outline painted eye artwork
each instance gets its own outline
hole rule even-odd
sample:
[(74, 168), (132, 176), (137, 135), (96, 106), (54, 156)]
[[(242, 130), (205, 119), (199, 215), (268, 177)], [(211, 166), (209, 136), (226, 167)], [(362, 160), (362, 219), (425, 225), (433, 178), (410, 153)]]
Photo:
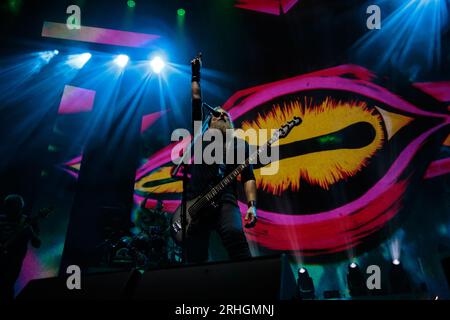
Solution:
[[(246, 230), (247, 238), (263, 250), (270, 252), (286, 251), (308, 257), (315, 257), (338, 253), (377, 241), (376, 233), (397, 217), (401, 224), (402, 215), (407, 209), (407, 199), (414, 195), (421, 180), (450, 172), (450, 158), (437, 159), (440, 148), (448, 148), (450, 118), (445, 102), (449, 100), (447, 83), (413, 84), (410, 91), (420, 92), (424, 105), (413, 104), (406, 94), (400, 95), (384, 88), (375, 75), (360, 66), (343, 65), (238, 91), (227, 100), (223, 107), (229, 111), (237, 126), (243, 129), (275, 129), (295, 116), (302, 118), (302, 123), (276, 145), (279, 151), (279, 171), (273, 175), (261, 175), (261, 167), (255, 166), (259, 203), (259, 223), (255, 228)], [(180, 177), (171, 177), (174, 166), (170, 159), (171, 150), (178, 143), (174, 143), (153, 154), (137, 171), (134, 201), (139, 205), (146, 197), (149, 208), (155, 206), (158, 200), (163, 200), (166, 211), (173, 212), (180, 203), (182, 185)], [(240, 201), (241, 211), (245, 212), (245, 197), (241, 194)], [(76, 161), (67, 164), (73, 171), (77, 165)]]
[[(78, 1), (29, 1), (9, 0), (0, 6), (4, 50), (0, 50), (0, 149), (0, 298), (23, 300), (28, 297), (83, 298), (130, 300), (168, 300), (234, 298), (286, 299), (294, 303), (310, 300), (389, 299), (450, 300), (450, 0), (304, 1), (297, 0), (147, 1), (140, 0)], [(20, 239), (20, 250), (12, 250), (15, 238)]]
[(376, 77), (358, 66), (341, 66), (319, 72), (285, 80), (240, 92), (229, 100), (227, 106), (231, 113), (243, 128), (275, 128), (292, 116), (300, 116), (304, 121), (279, 145), (280, 160), (279, 171), (276, 175), (257, 175), (257, 182), (262, 199), (260, 215), (263, 219), (258, 229), (249, 232), (249, 237), (262, 246), (271, 250), (298, 251), (305, 257), (340, 252), (364, 243), (402, 210), (410, 184), (423, 174), (425, 167), (415, 161), (423, 150), (432, 154), (432, 148), (438, 148), (448, 129), (449, 117), (445, 113), (425, 111), (371, 81)]

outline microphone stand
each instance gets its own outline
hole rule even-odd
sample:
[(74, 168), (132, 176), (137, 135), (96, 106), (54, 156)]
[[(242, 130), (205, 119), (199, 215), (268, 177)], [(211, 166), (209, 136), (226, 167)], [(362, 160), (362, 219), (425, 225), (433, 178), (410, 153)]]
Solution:
[(183, 175), (182, 182), (183, 188), (182, 195), (181, 208), (182, 248), (182, 256), (181, 261), (182, 263), (186, 261), (186, 246), (185, 242), (186, 230), (186, 221), (187, 209), (186, 202), (187, 204), (186, 193), (188, 178), (187, 172), (188, 166), (188, 161), (187, 157), (190, 156), (190, 152), (198, 139), (205, 133), (208, 128), (210, 117), (211, 119), (211, 113), (214, 108), (207, 104), (202, 102), (202, 108), (206, 105), (209, 112), (207, 117), (203, 121), (202, 125), (202, 129), (198, 132), (194, 132), (194, 136), (191, 142), (183, 154), (180, 162), (175, 168), (172, 173), (172, 177), (175, 177), (178, 173), (182, 165), (183, 167)]
[(220, 112), (217, 111), (216, 108), (215, 108), (208, 104), (204, 102), (203, 101), (202, 106), (207, 107), (205, 108), (209, 111), (209, 115), (210, 117), (212, 113), (213, 115), (218, 114), (217, 116), (219, 116)]

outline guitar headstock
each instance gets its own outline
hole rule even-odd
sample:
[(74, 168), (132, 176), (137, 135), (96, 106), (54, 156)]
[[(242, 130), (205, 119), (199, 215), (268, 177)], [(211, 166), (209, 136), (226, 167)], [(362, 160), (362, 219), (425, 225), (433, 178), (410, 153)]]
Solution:
[(293, 127), (300, 125), (302, 121), (300, 117), (294, 116), (294, 118), (286, 123), (281, 128), (277, 130), (269, 141), (268, 144), (269, 146), (279, 139), (279, 138), (283, 138), (287, 136), (289, 134)]
[(292, 129), (293, 127), (298, 126), (302, 121), (300, 117), (294, 116), (294, 118), (282, 126), (279, 130), (280, 134), (279, 136), (282, 138), (286, 137)]

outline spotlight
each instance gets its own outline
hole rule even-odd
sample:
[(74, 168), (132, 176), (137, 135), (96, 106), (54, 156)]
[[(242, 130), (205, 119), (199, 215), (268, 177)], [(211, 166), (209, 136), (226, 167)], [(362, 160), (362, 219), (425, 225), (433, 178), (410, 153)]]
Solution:
[(177, 11), (177, 15), (181, 17), (185, 15), (186, 12), (185, 9), (181, 8), (180, 7)]
[(68, 64), (72, 67), (77, 69), (81, 69), (91, 58), (93, 56), (89, 53), (84, 53), (82, 54), (72, 55), (69, 57)]
[(53, 51), (54, 55), (58, 55), (59, 54), (59, 50), (55, 50)]
[(406, 271), (403, 268), (398, 259), (395, 259), (392, 264), (389, 276), (389, 282), (391, 290), (391, 293), (396, 294), (400, 294), (411, 293), (412, 289), (410, 278)]
[(315, 289), (313, 281), (308, 272), (305, 268), (301, 267), (298, 271), (297, 288), (297, 292), (300, 299), (314, 299), (315, 297)]
[(133, 8), (136, 6), (136, 2), (132, 0), (128, 0), (127, 3), (128, 7)]
[(359, 267), (356, 263), (352, 262), (349, 266), (348, 269), (347, 278), (347, 282), (349, 290), (351, 297), (355, 297), (362, 296), (366, 295), (367, 293), (366, 283), (362, 272), (361, 271)]
[(39, 54), (40, 58), (46, 62), (47, 63), (58, 53), (54, 52), (57, 51), (56, 49), (55, 51), (50, 51), (40, 52)]
[(122, 68), (126, 66), (129, 60), (129, 57), (127, 55), (121, 54), (117, 56), (114, 61), (118, 66)]
[(93, 56), (89, 53), (82, 53), (80, 57), (82, 61), (86, 62)]
[(165, 62), (163, 61), (161, 57), (157, 56), (150, 61), (150, 65), (153, 71), (157, 74), (159, 74), (165, 66)]

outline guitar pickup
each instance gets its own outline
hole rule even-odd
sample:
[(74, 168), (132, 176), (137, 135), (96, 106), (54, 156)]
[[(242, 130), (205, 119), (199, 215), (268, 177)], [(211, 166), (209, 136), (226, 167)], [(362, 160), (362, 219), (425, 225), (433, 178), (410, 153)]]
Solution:
[(175, 222), (172, 225), (172, 227), (175, 232), (179, 232), (181, 229), (181, 223), (179, 220)]

